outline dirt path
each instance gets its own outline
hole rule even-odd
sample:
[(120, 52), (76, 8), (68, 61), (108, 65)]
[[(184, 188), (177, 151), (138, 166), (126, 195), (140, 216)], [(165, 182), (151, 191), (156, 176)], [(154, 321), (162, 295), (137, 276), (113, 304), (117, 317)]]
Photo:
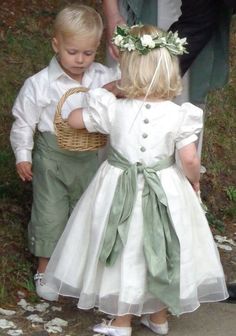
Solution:
[[(87, 311), (78, 310), (76, 306), (76, 301), (66, 299), (54, 304), (49, 304), (44, 301), (40, 304), (27, 306), (18, 308), (15, 315), (4, 318), (8, 323), (13, 325), (8, 328), (0, 331), (0, 335), (5, 336), (9, 335), (16, 336), (20, 335), (35, 336), (48, 336), (52, 335), (71, 336), (100, 336), (92, 331), (92, 326), (97, 323), (100, 323), (102, 319), (108, 317), (103, 314), (95, 310)], [(190, 314), (183, 314), (180, 318), (174, 317), (169, 317), (169, 323), (170, 329), (169, 336), (220, 336), (224, 335), (231, 336), (235, 336), (235, 324), (236, 304), (220, 303), (213, 303), (209, 304), (202, 304), (198, 310)], [(133, 336), (150, 336), (154, 334), (141, 325), (138, 318), (134, 318), (133, 323)], [(3, 317), (0, 314), (0, 326)], [(29, 309), (36, 309), (30, 312)]]

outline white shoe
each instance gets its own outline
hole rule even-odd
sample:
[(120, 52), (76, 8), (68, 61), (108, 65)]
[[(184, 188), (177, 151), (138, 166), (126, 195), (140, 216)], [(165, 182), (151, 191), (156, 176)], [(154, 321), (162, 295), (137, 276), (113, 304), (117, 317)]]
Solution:
[(100, 334), (112, 336), (131, 336), (132, 330), (132, 328), (130, 327), (121, 327), (113, 326), (111, 325), (113, 320), (108, 321), (104, 320), (103, 321), (101, 324), (98, 324), (93, 327), (93, 331)]
[(37, 295), (42, 298), (49, 301), (58, 301), (58, 299), (59, 295), (57, 294), (56, 290), (54, 290), (48, 286), (47, 285), (44, 278), (44, 273), (39, 273), (37, 272), (34, 276), (34, 278), (36, 290)]
[(143, 315), (141, 319), (141, 323), (150, 329), (155, 333), (161, 335), (167, 335), (168, 333), (168, 323), (166, 320), (166, 322), (162, 324), (158, 324), (154, 323), (150, 320), (150, 316), (148, 315)]

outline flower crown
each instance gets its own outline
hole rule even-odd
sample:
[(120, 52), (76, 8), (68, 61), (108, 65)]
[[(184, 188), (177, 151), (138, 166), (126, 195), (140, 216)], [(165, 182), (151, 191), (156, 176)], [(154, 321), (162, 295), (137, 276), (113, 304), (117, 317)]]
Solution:
[[(132, 34), (131, 29), (137, 26), (130, 26), (132, 27), (124, 26), (117, 26), (112, 39), (113, 44), (117, 46), (121, 51), (138, 51), (142, 55), (146, 55), (150, 51), (157, 48), (161, 48), (165, 47), (171, 54), (176, 55), (181, 55), (187, 52), (185, 46), (187, 43), (186, 38), (179, 39), (177, 31), (174, 33), (170, 31), (168, 32), (161, 32), (154, 34), (145, 34), (141, 37)], [(138, 25), (140, 28), (143, 25)]]

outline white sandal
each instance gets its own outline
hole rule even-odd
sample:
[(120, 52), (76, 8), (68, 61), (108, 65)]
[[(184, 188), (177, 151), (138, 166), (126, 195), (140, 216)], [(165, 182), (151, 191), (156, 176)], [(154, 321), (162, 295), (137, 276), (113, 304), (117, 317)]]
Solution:
[(168, 324), (167, 320), (166, 322), (162, 324), (158, 324), (151, 321), (149, 315), (143, 315), (141, 319), (141, 324), (142, 324), (150, 329), (155, 333), (161, 335), (167, 335), (168, 333)]
[(123, 327), (113, 326), (112, 323), (113, 320), (108, 321), (104, 320), (103, 321), (103, 322), (94, 326), (93, 329), (94, 332), (105, 335), (112, 336), (131, 336), (132, 330), (132, 328), (130, 327)]
[(41, 273), (37, 272), (34, 276), (35, 285), (36, 289), (36, 292), (39, 297), (49, 301), (58, 301), (58, 299), (59, 295), (57, 294), (56, 289), (54, 290), (47, 285), (44, 278), (44, 273)]

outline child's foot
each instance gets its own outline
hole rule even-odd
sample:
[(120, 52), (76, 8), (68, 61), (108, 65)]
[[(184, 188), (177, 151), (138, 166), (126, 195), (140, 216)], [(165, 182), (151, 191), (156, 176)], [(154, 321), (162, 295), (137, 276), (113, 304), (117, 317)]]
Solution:
[(47, 285), (44, 279), (44, 273), (39, 273), (37, 272), (34, 276), (35, 285), (36, 289), (36, 292), (39, 297), (49, 301), (57, 301), (58, 299), (58, 294), (56, 293), (56, 289), (54, 292), (53, 289), (48, 286)]
[(168, 323), (167, 321), (161, 324), (159, 324), (155, 323), (150, 320), (150, 316), (148, 315), (143, 315), (141, 319), (141, 323), (150, 329), (155, 333), (160, 335), (164, 335), (168, 334)]
[(112, 323), (113, 320), (108, 321), (104, 320), (101, 324), (98, 324), (93, 327), (93, 331), (98, 333), (100, 334), (112, 336), (131, 336), (132, 330), (132, 328), (130, 327), (123, 327), (113, 326)]

